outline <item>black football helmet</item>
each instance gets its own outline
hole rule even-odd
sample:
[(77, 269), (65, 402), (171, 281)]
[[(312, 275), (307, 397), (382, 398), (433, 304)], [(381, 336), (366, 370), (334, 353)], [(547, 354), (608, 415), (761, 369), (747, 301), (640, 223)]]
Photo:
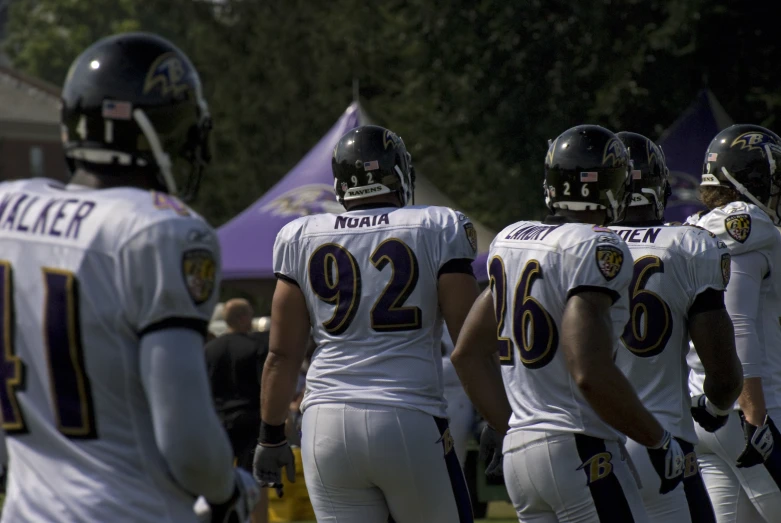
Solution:
[(144, 171), (156, 174), (163, 190), (187, 200), (195, 197), (203, 170), (210, 159), (208, 143), (211, 121), (206, 101), (203, 97), (199, 75), (186, 55), (170, 42), (156, 35), (145, 33), (124, 33), (102, 39), (83, 52), (71, 65), (62, 92), (61, 127), (66, 160), (72, 172), (80, 166), (88, 171), (106, 175), (138, 173)]
[(402, 205), (414, 204), (415, 173), (411, 160), (411, 156), (400, 137), (391, 131), (378, 126), (366, 125), (348, 131), (338, 142), (333, 152), (332, 167), (334, 178), (334, 190), (338, 201), (342, 203), (387, 193), (396, 193)]
[(549, 143), (549, 147), (545, 160), (545, 180), (544, 185), (546, 204), (552, 213), (559, 209), (580, 211), (606, 209), (608, 224), (617, 221), (622, 217), (631, 195), (630, 162), (628, 153), (624, 145), (614, 133), (602, 127), (594, 125), (580, 125), (566, 131)]
[(657, 219), (662, 220), (667, 201), (671, 194), (671, 187), (669, 179), (669, 170), (666, 165), (664, 154), (661, 148), (648, 138), (637, 133), (623, 131), (616, 134), (626, 147), (632, 161), (632, 167), (630, 174), (632, 181), (632, 195), (630, 206), (654, 205)]
[(700, 186), (722, 186), (731, 188), (740, 193), (743, 201), (757, 205), (770, 215), (778, 223), (781, 212), (779, 203), (781, 191), (781, 138), (773, 132), (761, 126), (746, 124), (737, 124), (726, 128), (714, 137), (706, 152)]

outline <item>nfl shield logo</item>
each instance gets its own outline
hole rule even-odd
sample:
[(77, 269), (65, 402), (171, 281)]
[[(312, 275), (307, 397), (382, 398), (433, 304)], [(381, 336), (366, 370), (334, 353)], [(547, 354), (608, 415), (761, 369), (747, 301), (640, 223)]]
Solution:
[(749, 237), (751, 230), (751, 216), (748, 214), (737, 214), (729, 216), (725, 219), (725, 228), (730, 237), (731, 237), (736, 241), (743, 244)]

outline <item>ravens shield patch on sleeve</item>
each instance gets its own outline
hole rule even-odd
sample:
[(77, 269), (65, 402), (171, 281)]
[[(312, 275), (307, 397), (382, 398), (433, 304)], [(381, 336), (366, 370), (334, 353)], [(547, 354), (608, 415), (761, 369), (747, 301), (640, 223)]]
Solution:
[(200, 305), (206, 302), (211, 297), (214, 290), (216, 279), (216, 261), (212, 252), (207, 249), (194, 249), (184, 252), (182, 260), (182, 271), (185, 283), (191, 298), (196, 305)]
[(463, 226), (468, 240), (471, 246), (474, 253), (476, 253), (478, 248), (478, 243), (476, 231), (474, 227), (471, 223), (465, 223)]
[(723, 282), (726, 287), (729, 282), (731, 274), (731, 257), (729, 253), (726, 253), (721, 255), (721, 267), (723, 279)]
[(624, 258), (623, 252), (619, 248), (609, 245), (598, 245), (595, 252), (597, 265), (598, 269), (608, 282), (614, 279), (620, 271), (623, 264)]
[(725, 219), (725, 228), (730, 237), (731, 237), (736, 241), (743, 244), (749, 237), (751, 230), (751, 216), (747, 214), (728, 215)]

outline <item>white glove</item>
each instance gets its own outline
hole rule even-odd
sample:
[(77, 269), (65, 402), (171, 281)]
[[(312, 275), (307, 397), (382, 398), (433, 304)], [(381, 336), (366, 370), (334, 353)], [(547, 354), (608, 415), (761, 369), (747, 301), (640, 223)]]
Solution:
[(199, 523), (244, 523), (250, 521), (250, 515), (260, 499), (260, 491), (259, 486), (250, 473), (238, 467), (235, 471), (235, 481), (236, 487), (234, 493), (229, 500), (219, 505), (211, 504), (205, 500), (202, 496), (198, 498), (193, 508)]

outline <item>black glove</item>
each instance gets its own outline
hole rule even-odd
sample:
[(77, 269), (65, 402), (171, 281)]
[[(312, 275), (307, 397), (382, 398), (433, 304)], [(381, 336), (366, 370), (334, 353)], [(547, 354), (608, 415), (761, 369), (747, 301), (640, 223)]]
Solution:
[(692, 397), (691, 416), (705, 431), (712, 433), (725, 425), (729, 418), (729, 410), (726, 411), (719, 409), (709, 401), (704, 394)]
[(199, 497), (195, 505), (194, 510), (199, 522), (208, 523), (242, 523), (249, 520), (251, 514), (260, 498), (259, 486), (250, 473), (242, 469), (235, 469), (235, 490), (230, 499), (220, 504), (210, 504), (203, 497)]
[(487, 464), (485, 472), (486, 476), (492, 479), (503, 479), (503, 457), (502, 450), (503, 436), (486, 424), (481, 433), (480, 438), (480, 446), (478, 459), (482, 463)]
[(647, 447), (650, 460), (656, 472), (661, 479), (660, 494), (665, 494), (675, 489), (683, 479), (683, 475), (685, 468), (684, 454), (678, 442), (673, 438), (669, 432), (665, 430), (664, 436), (659, 444), (653, 447)]
[(271, 487), (275, 488), (279, 497), (283, 497), (283, 487), (280, 469), (285, 467), (287, 478), (291, 483), (295, 481), (295, 459), (291, 448), (284, 435), (284, 425), (272, 426), (261, 422), (260, 440), (255, 450), (253, 461), (253, 475), (262, 487)]
[(746, 445), (743, 451), (737, 459), (737, 468), (747, 468), (764, 463), (773, 451), (775, 438), (779, 438), (781, 442), (781, 436), (770, 417), (766, 415), (762, 426), (754, 426), (745, 419), (744, 414), (740, 412), (741, 423), (743, 427)]

